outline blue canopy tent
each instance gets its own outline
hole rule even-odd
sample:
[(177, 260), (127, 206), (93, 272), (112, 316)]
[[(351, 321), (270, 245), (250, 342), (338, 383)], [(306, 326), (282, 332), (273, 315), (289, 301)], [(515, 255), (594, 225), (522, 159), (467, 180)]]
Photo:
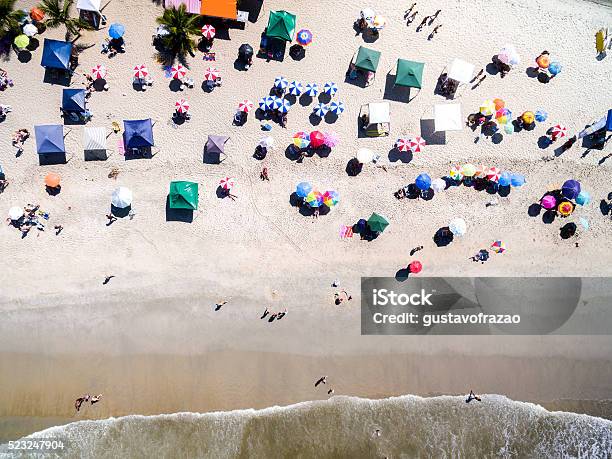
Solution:
[(39, 125), (34, 127), (37, 147), (37, 152), (39, 155), (65, 153), (65, 147), (63, 133), (63, 125)]
[(146, 119), (142, 120), (124, 120), (124, 142), (125, 148), (137, 148), (154, 146), (152, 123), (151, 119)]
[(607, 117), (607, 128), (606, 126), (607, 131), (612, 131), (612, 110), (611, 108), (608, 112)]
[(86, 94), (84, 89), (63, 89), (62, 109), (66, 111), (82, 112), (86, 112), (86, 99), (85, 94)]
[(70, 60), (73, 43), (45, 38), (44, 43), (41, 65), (46, 68), (65, 70), (70, 70)]

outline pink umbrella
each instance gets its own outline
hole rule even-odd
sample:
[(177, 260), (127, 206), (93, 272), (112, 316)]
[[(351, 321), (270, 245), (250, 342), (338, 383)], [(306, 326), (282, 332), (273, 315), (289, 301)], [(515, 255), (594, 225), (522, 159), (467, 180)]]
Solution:
[(499, 180), (501, 173), (499, 169), (495, 167), (491, 167), (487, 172), (487, 176), (486, 174), (487, 179), (491, 181), (496, 182)]
[(176, 100), (175, 106), (176, 110), (180, 113), (187, 113), (189, 109), (189, 104), (186, 100), (181, 98), (177, 102)]
[(187, 72), (186, 68), (180, 64), (177, 64), (177, 66), (171, 68), (171, 76), (176, 79), (181, 79), (185, 77)]
[(204, 76), (205, 80), (210, 81), (215, 81), (220, 75), (218, 69), (209, 67), (205, 71)]
[(396, 146), (398, 150), (402, 152), (406, 152), (410, 150), (411, 149), (410, 144), (410, 139), (404, 138), (398, 138), (396, 142)]
[(133, 70), (134, 70), (134, 78), (141, 79), (142, 79), (146, 78), (149, 74), (147, 67), (143, 64), (141, 65), (136, 65)]
[(553, 140), (557, 140), (559, 138), (565, 137), (567, 133), (567, 128), (560, 124), (556, 124), (552, 129), (551, 135)]
[(339, 137), (337, 133), (336, 133), (332, 131), (328, 132), (324, 132), (324, 143), (327, 147), (332, 148), (338, 145), (339, 141)]
[(97, 64), (92, 70), (92, 75), (94, 79), (101, 79), (105, 77), (107, 73), (106, 69), (103, 65)]
[(415, 136), (410, 139), (410, 150), (414, 153), (421, 152), (423, 148), (426, 144), (425, 140), (419, 136)]
[(246, 99), (241, 102), (240, 102), (238, 106), (238, 110), (247, 113), (251, 111), (254, 107), (253, 101), (252, 103), (251, 101)]
[(542, 198), (541, 202), (541, 206), (546, 209), (550, 210), (556, 208), (556, 199), (554, 196), (550, 195), (546, 195)]
[(221, 179), (219, 183), (219, 185), (221, 188), (229, 191), (230, 190), (235, 186), (235, 179), (230, 177), (226, 177), (222, 179)]
[(215, 37), (216, 30), (212, 25), (206, 24), (208, 25), (204, 25), (201, 29), (202, 34), (205, 38), (212, 39)]

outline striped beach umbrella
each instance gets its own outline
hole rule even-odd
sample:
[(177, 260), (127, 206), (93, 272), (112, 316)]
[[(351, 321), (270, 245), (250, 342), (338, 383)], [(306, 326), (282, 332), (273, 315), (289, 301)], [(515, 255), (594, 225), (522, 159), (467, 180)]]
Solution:
[(187, 70), (183, 65), (179, 64), (170, 68), (170, 73), (173, 79), (182, 79), (186, 76)]
[(497, 240), (492, 243), (491, 247), (490, 247), (493, 252), (498, 253), (502, 253), (506, 251), (506, 247), (503, 241), (499, 240)]
[(494, 114), (496, 110), (495, 109), (495, 105), (493, 101), (489, 99), (487, 99), (481, 104), (480, 109), (480, 113), (485, 116), (490, 116)]
[(147, 68), (144, 64), (140, 65), (136, 65), (133, 70), (134, 72), (133, 76), (138, 79), (142, 79), (146, 78), (149, 74), (149, 72)]
[(490, 167), (488, 171), (486, 176), (488, 180), (495, 182), (497, 182), (501, 176), (501, 172), (498, 168), (494, 167)]
[(323, 194), (318, 191), (314, 190), (315, 191), (311, 191), (306, 197), (305, 200), (307, 204), (311, 207), (316, 208), (320, 207), (324, 202)]
[(326, 206), (331, 207), (335, 206), (339, 201), (339, 196), (337, 192), (332, 190), (328, 191), (326, 191), (323, 195), (323, 202)]
[(552, 129), (551, 135), (553, 140), (557, 140), (559, 138), (565, 137), (567, 133), (567, 128), (560, 124), (556, 124)]
[(326, 82), (324, 85), (323, 92), (328, 95), (333, 96), (338, 92), (338, 89), (337, 85), (333, 82)]
[(188, 112), (190, 106), (188, 102), (185, 99), (181, 98), (175, 102), (175, 107), (178, 112), (183, 114)]
[(422, 137), (418, 136), (412, 136), (410, 140), (409, 145), (410, 149), (413, 153), (417, 153), (422, 151), (423, 148), (426, 144), (426, 142)]
[(219, 185), (222, 189), (230, 191), (236, 184), (236, 182), (234, 178), (228, 177), (226, 176), (220, 180)]
[(301, 149), (306, 148), (310, 145), (310, 135), (304, 132), (297, 132), (293, 137), (293, 144), (297, 147)]
[(460, 181), (463, 177), (462, 168), (459, 166), (453, 166), (450, 170), (449, 175), (452, 179), (456, 181)]
[(306, 29), (301, 29), (296, 35), (296, 40), (299, 44), (303, 46), (308, 46), (311, 42), (312, 44), (313, 37), (312, 33), (310, 30)]
[(535, 113), (535, 117), (536, 121), (541, 122), (545, 121), (547, 119), (548, 115), (546, 111), (542, 110), (537, 110)]
[(277, 76), (274, 82), (274, 87), (279, 89), (283, 89), (283, 90), (287, 88), (289, 83), (288, 84), (288, 80), (285, 77), (281, 76)]
[(488, 170), (488, 167), (484, 165), (478, 165), (480, 166), (476, 166), (475, 170), (474, 177), (485, 178), (487, 174)]
[(264, 111), (270, 110), (272, 106), (273, 99), (271, 96), (267, 96), (259, 100), (259, 108)]
[(247, 100), (246, 99), (241, 102), (240, 102), (238, 106), (238, 110), (247, 113), (251, 111), (254, 107), (253, 101)]
[(218, 77), (219, 79), (220, 74), (217, 68), (208, 67), (205, 71), (204, 75), (204, 79), (207, 81), (215, 81)]
[(216, 33), (216, 29), (212, 25), (206, 24), (201, 29), (202, 34), (205, 38), (209, 39), (213, 39), (214, 38)]
[(395, 144), (396, 148), (400, 151), (402, 152), (406, 152), (410, 150), (410, 139), (406, 138), (398, 138)]
[(300, 82), (296, 81), (292, 81), (288, 86), (288, 90), (289, 94), (296, 96), (298, 96), (302, 94), (304, 90), (303, 86)]
[(321, 118), (325, 116), (328, 113), (329, 109), (328, 105), (323, 103), (319, 103), (314, 107), (313, 111), (315, 115)]
[(324, 134), (320, 131), (317, 130), (310, 132), (310, 146), (313, 148), (318, 148), (324, 145)]
[(105, 77), (107, 73), (106, 69), (103, 65), (99, 64), (92, 69), (91, 73), (94, 79), (101, 79)]
[(309, 83), (305, 86), (305, 90), (304, 93), (309, 96), (311, 97), (315, 97), (318, 95), (319, 91), (318, 85), (315, 83)]
[(329, 104), (329, 111), (330, 111), (336, 115), (338, 115), (342, 114), (345, 110), (345, 106), (343, 102), (335, 101), (334, 101)]
[(281, 98), (279, 98), (280, 102), (280, 107), (279, 105), (278, 110), (282, 113), (288, 113), (290, 106), (291, 108), (291, 104), (287, 99)]

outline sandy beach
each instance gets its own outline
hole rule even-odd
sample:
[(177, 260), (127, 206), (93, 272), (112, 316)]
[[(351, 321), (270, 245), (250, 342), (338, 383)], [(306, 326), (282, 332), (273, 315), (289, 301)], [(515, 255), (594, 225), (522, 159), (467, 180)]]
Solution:
[[(22, 238), (17, 228), (0, 226), (5, 267), (0, 278), (0, 439), (4, 441), (59, 422), (130, 415), (260, 408), (328, 398), (326, 392), (313, 390), (313, 380), (326, 373), (337, 394), (376, 398), (400, 395), (465, 394), (469, 389), (612, 419), (612, 336), (360, 336), (359, 289), (361, 276), (394, 276), (410, 261), (409, 250), (421, 244), (422, 276), (612, 276), (612, 221), (599, 207), (611, 190), (612, 146), (588, 152), (578, 144), (560, 157), (537, 143), (548, 127), (561, 122), (572, 136), (612, 108), (612, 58), (595, 59), (594, 32), (612, 22), (612, 7), (578, 0), (418, 2), (419, 18), (442, 8), (440, 32), (428, 42), (430, 28), (418, 33), (401, 19), (410, 4), (379, 0), (372, 6), (389, 20), (379, 39), (369, 44), (352, 29), (362, 4), (348, 0), (297, 4), (265, 0), (258, 21), (228, 32), (231, 39), (216, 39), (213, 48), (224, 85), (207, 94), (200, 86), (207, 63), (200, 52), (187, 63), (196, 88), (173, 93), (150, 43), (162, 7), (155, 2), (111, 0), (103, 11), (110, 21), (126, 24), (126, 52), (111, 59), (99, 53), (106, 30), (84, 32), (78, 43), (92, 46), (82, 52), (72, 87), (82, 87), (82, 74), (101, 62), (108, 68), (109, 91), (92, 94), (88, 105), (94, 116), (88, 126), (110, 127), (113, 120), (153, 118), (156, 155), (150, 159), (125, 160), (118, 152), (119, 135), (110, 134), (108, 161), (84, 162), (81, 126), (68, 126), (65, 139), (69, 161), (63, 165), (39, 166), (33, 135), (18, 158), (10, 138), (16, 129), (60, 122), (61, 87), (43, 83), (40, 46), (24, 64), (13, 54), (2, 64), (16, 83), (0, 95), (14, 110), (0, 126), (0, 162), (11, 185), (0, 195), (3, 210), (33, 202), (50, 214), (48, 230)], [(514, 43), (523, 61), (504, 78), (490, 74), (476, 90), (466, 89), (458, 99), (464, 116), (477, 111), (483, 99), (503, 98), (514, 113), (546, 109), (550, 119), (533, 130), (506, 135), (498, 145), (468, 130), (446, 133), (446, 145), (429, 145), (408, 163), (392, 160), (395, 138), (420, 132), (420, 120), (433, 118), (433, 105), (444, 101), (433, 93), (437, 77), (455, 56), (484, 68), (506, 43)], [(264, 134), (252, 113), (244, 127), (231, 126), (238, 101), (266, 96), (277, 75), (306, 82), (335, 81), (347, 109), (334, 124), (322, 120), (317, 129), (337, 132), (341, 140), (328, 157), (293, 161), (284, 154), (294, 132), (315, 130), (311, 120), (312, 105), (291, 107), (286, 130), (275, 124), (270, 133), (278, 146), (262, 162), (252, 157), (258, 141)], [(527, 183), (488, 207), (493, 195), (464, 186), (451, 188), (429, 200), (397, 200), (392, 194), (425, 171), (432, 177), (446, 176), (451, 166), (471, 162), (524, 174)], [(246, 73), (233, 68), (241, 42), (257, 47), (270, 10), (286, 9), (298, 15), (298, 26), (312, 29), (315, 38), (302, 61), (267, 62), (258, 58)], [(527, 211), (552, 186), (576, 178), (594, 199), (567, 219), (544, 223), (541, 215), (532, 218)], [(423, 89), (409, 102), (383, 99), (398, 57), (425, 62)], [(165, 206), (171, 180), (192, 180), (200, 185), (200, 207), (191, 223), (166, 221)], [(339, 191), (340, 204), (316, 220), (303, 215), (288, 201), (298, 182)], [(380, 139), (357, 138), (360, 104), (388, 100), (391, 106), (391, 135)], [(374, 84), (365, 89), (344, 81), (348, 64), (360, 44), (383, 52)], [(374, 212), (387, 216), (391, 226), (375, 241), (340, 240), (338, 229)], [(544, 85), (524, 71), (544, 48), (564, 64), (562, 73)], [(106, 226), (112, 192), (119, 185), (133, 190), (135, 215)], [(203, 164), (202, 155), (207, 134), (228, 135), (227, 159), (218, 165)], [(433, 235), (455, 217), (465, 218), (468, 233), (445, 248), (435, 246)], [(351, 178), (344, 169), (359, 147), (373, 148), (383, 159)], [(156, 82), (145, 94), (134, 90), (131, 83), (132, 67), (145, 62)], [(501, 238), (509, 250), (483, 264), (470, 262), (470, 256)], [(190, 101), (192, 121), (176, 127), (169, 121), (179, 96)], [(104, 401), (74, 416), (73, 400), (83, 392), (104, 393)], [(562, 224), (586, 217), (590, 228), (565, 241), (558, 235)], [(224, 175), (237, 178), (236, 201), (216, 197), (217, 184)], [(62, 188), (58, 196), (47, 195), (42, 180), (51, 171), (61, 174)], [(353, 294), (353, 301), (335, 306), (333, 280)], [(274, 323), (258, 320), (264, 309), (289, 311), (282, 321)], [(42, 37), (63, 39), (64, 29), (47, 30)], [(269, 168), (270, 182), (258, 179), (263, 166)], [(222, 299), (229, 301), (216, 313), (213, 305)], [(114, 166), (120, 171), (116, 180), (107, 176)], [(65, 227), (57, 237), (52, 230), (54, 224)], [(17, 7), (30, 8), (33, 2), (17, 1)], [(101, 284), (107, 274), (116, 276), (106, 285)]]

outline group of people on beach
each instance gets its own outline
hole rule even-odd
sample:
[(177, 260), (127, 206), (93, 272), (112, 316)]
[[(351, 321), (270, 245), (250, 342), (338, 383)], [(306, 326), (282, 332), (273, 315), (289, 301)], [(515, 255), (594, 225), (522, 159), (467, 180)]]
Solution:
[[(317, 387), (321, 384), (327, 384), (327, 376), (321, 376), (314, 384), (315, 389)], [(327, 392), (328, 395), (333, 395), (335, 391), (334, 390), (334, 389), (330, 387), (330, 388)]]
[[(442, 10), (438, 9), (434, 14), (425, 16), (417, 27), (415, 31), (419, 32), (426, 26), (432, 26), (434, 22), (438, 17)], [(416, 2), (411, 5), (411, 7), (404, 13), (404, 18), (406, 21), (406, 25), (410, 25), (415, 19), (419, 11), (413, 9), (416, 7)], [(437, 34), (439, 30), (442, 26), (442, 24), (438, 24), (432, 31), (428, 37), (428, 40), (431, 40)]]
[(79, 412), (81, 407), (84, 403), (90, 402), (91, 405), (93, 405), (101, 400), (102, 396), (102, 394), (100, 394), (96, 396), (92, 396), (89, 394), (85, 394), (75, 400), (74, 406), (77, 412)]

